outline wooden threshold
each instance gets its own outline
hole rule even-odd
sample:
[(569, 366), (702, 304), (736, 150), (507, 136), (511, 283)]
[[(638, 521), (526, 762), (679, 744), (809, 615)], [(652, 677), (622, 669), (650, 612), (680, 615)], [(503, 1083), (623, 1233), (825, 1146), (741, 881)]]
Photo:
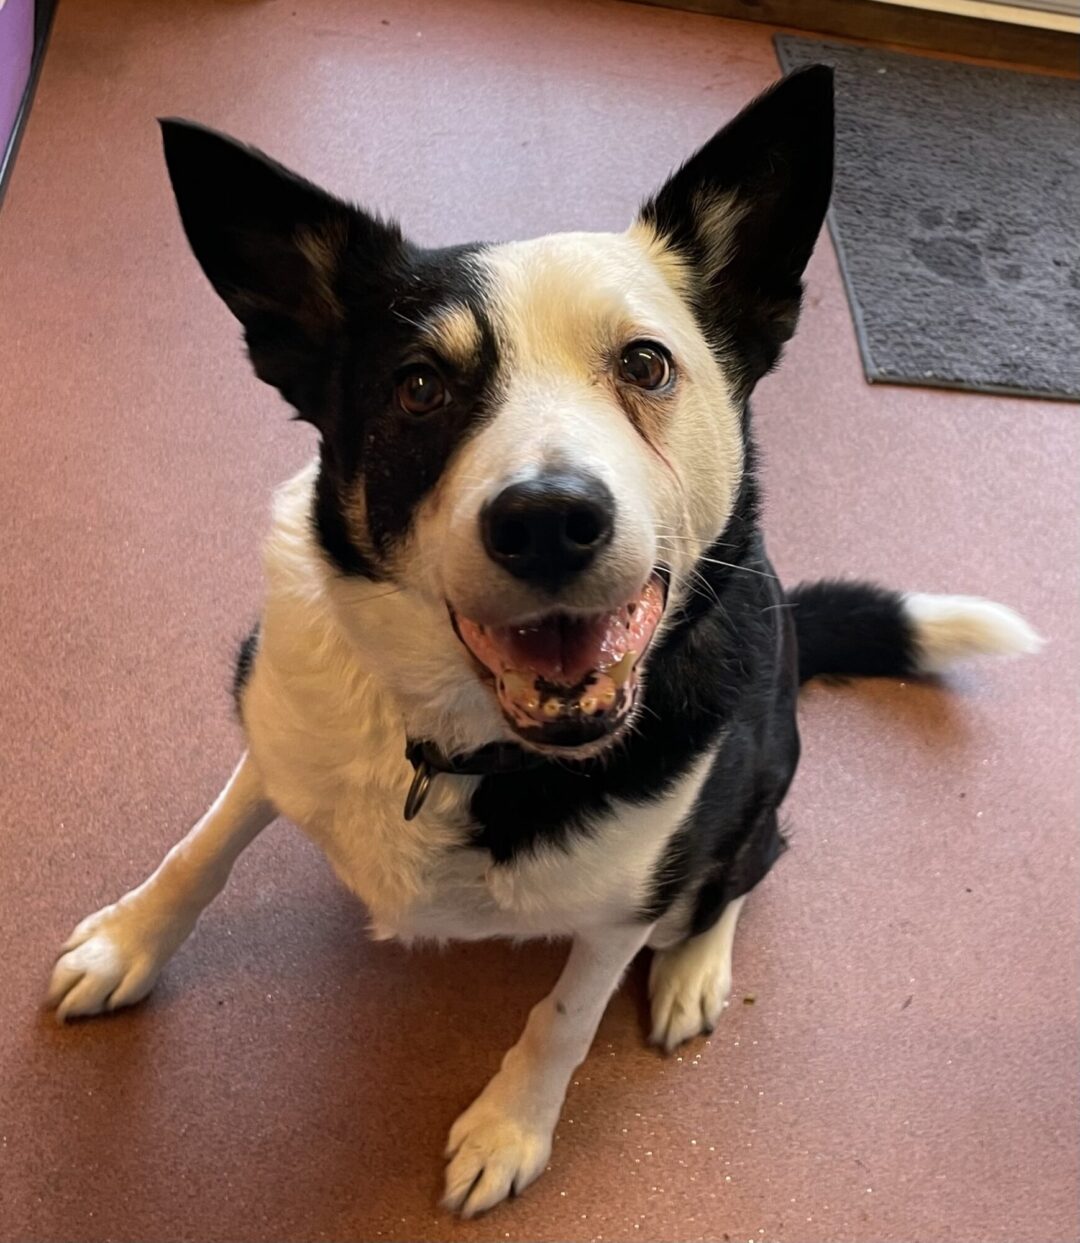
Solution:
[(642, 0), (654, 6), (698, 12), (728, 18), (766, 23), (818, 34), (833, 35), (969, 57), (1002, 61), (1075, 74), (1080, 68), (1080, 42), (1074, 34), (1031, 26), (978, 18), (869, 0)]

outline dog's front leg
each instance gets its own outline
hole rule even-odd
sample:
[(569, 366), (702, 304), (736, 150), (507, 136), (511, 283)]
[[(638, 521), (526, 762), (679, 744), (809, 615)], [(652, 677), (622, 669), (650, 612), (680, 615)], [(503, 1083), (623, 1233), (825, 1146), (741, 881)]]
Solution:
[(505, 1056), (500, 1069), (474, 1103), (459, 1117), (450, 1131), (444, 1204), (468, 1217), (491, 1207), (513, 1192), (519, 1192), (542, 1172), (550, 1154), (552, 1137), (572, 1072), (585, 1058), (607, 1004), (629, 963), (647, 940), (651, 926), (625, 925), (582, 933), (575, 938), (568, 961), (553, 991), (533, 1008), (521, 1037)]
[(112, 904), (82, 920), (64, 945), (52, 974), (47, 1004), (56, 1007), (58, 1018), (93, 1014), (135, 1003), (149, 992), (163, 966), (191, 932), (200, 914), (223, 887), (239, 854), (277, 814), (277, 810), (264, 794), (261, 777), (247, 753), (208, 812), (169, 853), (149, 879)]

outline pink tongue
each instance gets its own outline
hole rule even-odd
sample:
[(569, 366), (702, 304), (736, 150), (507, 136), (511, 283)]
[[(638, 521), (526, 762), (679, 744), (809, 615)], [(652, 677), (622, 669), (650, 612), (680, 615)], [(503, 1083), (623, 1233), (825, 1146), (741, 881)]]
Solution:
[(648, 645), (663, 610), (663, 590), (658, 578), (652, 578), (636, 601), (622, 608), (584, 618), (553, 616), (530, 626), (483, 627), (462, 616), (458, 617), (459, 631), (463, 640), (477, 658), (496, 676), (512, 671), (564, 687), (576, 686), (592, 673), (607, 671), (630, 652), (640, 655)]
[(505, 716), (515, 728), (524, 733), (557, 725), (609, 733), (627, 714), (634, 701), (634, 665), (649, 644), (663, 611), (663, 587), (655, 576), (635, 601), (622, 608), (583, 619), (554, 615), (534, 625), (486, 627), (457, 615), (458, 634), (475, 657), (494, 675), (495, 691)]
[(552, 618), (535, 626), (495, 628), (488, 632), (489, 640), (500, 656), (505, 667), (531, 671), (547, 681), (568, 686), (577, 684), (592, 670), (612, 664), (626, 652), (628, 636), (623, 611), (586, 619)]

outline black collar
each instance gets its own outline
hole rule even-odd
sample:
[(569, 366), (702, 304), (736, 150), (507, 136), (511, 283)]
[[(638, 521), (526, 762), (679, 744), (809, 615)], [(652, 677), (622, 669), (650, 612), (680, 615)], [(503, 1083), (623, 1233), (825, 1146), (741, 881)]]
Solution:
[(489, 744), (476, 750), (451, 757), (446, 756), (433, 742), (426, 740), (408, 740), (405, 754), (415, 772), (404, 805), (404, 820), (411, 821), (419, 813), (427, 797), (432, 781), (437, 773), (484, 776), (522, 771), (536, 767), (544, 762), (543, 757), (510, 742)]

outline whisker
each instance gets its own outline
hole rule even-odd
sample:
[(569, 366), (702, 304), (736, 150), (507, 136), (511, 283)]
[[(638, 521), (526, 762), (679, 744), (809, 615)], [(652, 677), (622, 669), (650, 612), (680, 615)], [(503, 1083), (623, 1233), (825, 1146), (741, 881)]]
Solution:
[[(404, 588), (398, 587), (372, 596), (368, 596), (363, 599), (356, 602), (356, 605), (361, 605), (374, 602), (403, 592)], [(356, 606), (350, 606), (351, 608)]]
[(777, 581), (778, 581), (778, 576), (772, 573), (755, 569), (749, 566), (742, 566), (713, 558), (701, 557), (698, 562), (715, 565), (728, 568), (737, 571), (742, 571)]
[(712, 601), (712, 603), (718, 607), (722, 607), (718, 596), (715, 590), (699, 571), (693, 570), (691, 573), (691, 585), (696, 582), (701, 589), (694, 589), (694, 593)]
[(773, 573), (759, 570), (749, 566), (732, 563), (720, 559), (701, 556), (697, 558), (697, 564), (714, 565), (730, 569), (736, 572), (745, 572), (778, 581), (778, 577)]
[(663, 524), (658, 524), (657, 531), (660, 537), (685, 543), (698, 545), (703, 548), (714, 547), (735, 547), (737, 546), (727, 541), (705, 537), (697, 537), (684, 534)]

